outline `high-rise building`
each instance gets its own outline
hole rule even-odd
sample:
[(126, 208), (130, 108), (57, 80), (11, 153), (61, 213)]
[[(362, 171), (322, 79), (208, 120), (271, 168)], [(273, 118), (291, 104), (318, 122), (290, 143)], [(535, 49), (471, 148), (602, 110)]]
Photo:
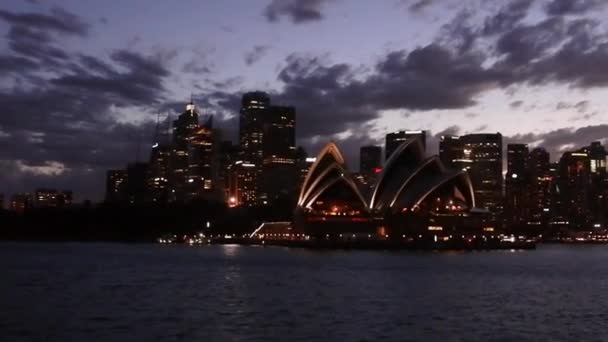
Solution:
[(65, 190), (63, 191), (59, 191), (55, 189), (41, 188), (35, 190), (35, 199), (34, 203), (36, 208), (57, 208), (69, 206), (72, 204), (73, 194), (72, 196), (72, 191)]
[(239, 147), (228, 140), (220, 142), (218, 160), (219, 166), (218, 183), (222, 187), (223, 195), (225, 200), (229, 205), (230, 193), (230, 171), (235, 162), (239, 159)]
[(188, 150), (188, 167), (186, 185), (187, 191), (186, 198), (191, 199), (198, 198), (213, 199), (217, 189), (217, 162), (216, 164), (217, 156), (214, 133), (212, 126), (212, 117), (210, 117), (206, 123), (193, 132), (189, 139)]
[(601, 223), (606, 223), (608, 207), (608, 194), (607, 173), (606, 164), (607, 152), (601, 142), (593, 142), (588, 146), (583, 148), (579, 151), (589, 154), (590, 170), (589, 168), (591, 184), (589, 194), (589, 202), (591, 215), (595, 221), (594, 224)]
[(170, 182), (171, 186), (171, 200), (183, 201), (186, 199), (188, 191), (188, 174), (190, 163), (189, 152), (190, 146), (190, 142), (194, 134), (199, 129), (198, 113), (192, 100), (186, 107), (186, 110), (178, 116), (178, 119), (173, 122), (173, 147), (170, 164), (171, 166)]
[(126, 198), (127, 202), (131, 204), (137, 204), (142, 203), (146, 200), (147, 190), (148, 163), (136, 162), (127, 165), (126, 174), (126, 186), (125, 184)]
[(446, 167), (461, 170), (467, 170), (473, 184), (475, 196), (476, 205), (481, 208), (485, 208), (495, 213), (502, 212), (503, 202), (502, 149), (502, 136), (499, 132), (495, 134), (472, 134), (460, 136), (442, 136), (440, 142), (440, 158)]
[(375, 174), (378, 169), (382, 168), (382, 148), (379, 146), (368, 145), (370, 146), (364, 146), (360, 148), (360, 173), (365, 174)]
[(251, 165), (255, 165), (254, 183), (256, 188), (252, 192), (256, 202), (263, 199), (258, 197), (261, 186), (260, 186), (263, 161), (264, 119), (270, 105), (270, 99), (267, 93), (257, 91), (244, 94), (242, 98), (241, 107), (239, 118), (239, 138), (241, 157), (243, 163)]
[(295, 200), (296, 186), (295, 180), (296, 176), (295, 157), (295, 108), (291, 107), (275, 106), (270, 106), (264, 113), (263, 117), (262, 168), (259, 196), (262, 202), (273, 203), (277, 201), (291, 200)]
[(415, 131), (400, 131), (389, 133), (385, 136), (385, 160), (388, 160), (393, 152), (405, 141), (410, 138), (415, 137), (420, 137), (424, 149), (426, 150), (426, 131), (420, 130)]
[(270, 99), (265, 92), (251, 92), (243, 95), (239, 119), (239, 138), (241, 154), (241, 159), (244, 164), (255, 165), (255, 180), (256, 188), (254, 192), (258, 204), (270, 203), (284, 196), (295, 195), (294, 179), (296, 174), (295, 165), (295, 108), (289, 107), (270, 106)]
[(465, 160), (471, 160), (472, 162), (468, 170), (473, 184), (475, 195), (476, 205), (494, 212), (502, 212), (503, 203), (503, 177), (502, 172), (503, 168), (502, 159), (502, 136), (499, 132), (495, 134), (473, 134), (465, 135), (461, 137), (464, 143), (464, 147), (463, 152)]
[(296, 150), (296, 160), (297, 178), (296, 183), (297, 181), (297, 193), (299, 193), (301, 187), (311, 166), (312, 166), (317, 159), (314, 157), (308, 157), (308, 155), (304, 148), (300, 146)]
[(562, 156), (559, 163), (559, 178), (558, 182), (559, 188), (559, 195), (561, 199), (561, 204), (560, 213), (566, 216), (571, 228), (581, 228), (585, 227), (589, 220), (590, 209), (591, 179), (591, 174), (590, 170), (591, 166), (589, 154), (585, 152), (565, 152)]
[(112, 203), (125, 202), (127, 199), (127, 191), (126, 187), (127, 183), (127, 170), (108, 170), (106, 174), (106, 188), (105, 201)]
[(554, 211), (554, 204), (552, 200), (552, 190), (555, 180), (554, 176), (550, 170), (550, 155), (544, 148), (536, 148), (530, 152), (528, 165), (530, 181), (530, 211), (527, 224), (541, 226), (545, 227)]
[(360, 170), (358, 174), (354, 175), (354, 178), (360, 183), (362, 192), (365, 194), (371, 193), (372, 189), (375, 184), (376, 180), (382, 169), (382, 148), (378, 146), (369, 145), (371, 146), (364, 146), (360, 148)]
[(505, 182), (505, 209), (507, 221), (511, 224), (521, 224), (526, 222), (529, 216), (530, 208), (530, 191), (531, 185), (528, 166), (529, 158), (529, 150), (527, 144), (507, 144), (507, 172)]
[(465, 158), (464, 145), (464, 140), (459, 136), (448, 135), (444, 136), (441, 136), (439, 144), (439, 157), (443, 164), (450, 169), (467, 170), (471, 165), (472, 161), (469, 157)]
[(192, 100), (186, 107), (185, 111), (173, 122), (173, 131), (172, 148), (170, 162), (169, 185), (170, 189), (169, 196), (171, 201), (188, 201), (199, 198), (216, 200), (220, 192), (217, 186), (218, 169), (217, 160), (217, 146), (215, 142), (218, 138), (217, 133), (212, 127), (212, 117), (208, 117), (204, 125), (199, 125), (199, 114)]
[(32, 207), (33, 203), (31, 194), (27, 193), (17, 193), (12, 195), (9, 205), (9, 210), (13, 211), (19, 214), (23, 214), (26, 210)]
[[(169, 194), (170, 164), (172, 151), (170, 138), (167, 131), (161, 132), (160, 122), (158, 120), (149, 161), (147, 178), (146, 201), (151, 202), (166, 203), (169, 199)], [(167, 121), (171, 122), (168, 118)]]
[(170, 171), (169, 164), (171, 156), (171, 147), (167, 144), (155, 143), (152, 148), (149, 164), (147, 179), (147, 201), (163, 203), (168, 201), (169, 197), (169, 187)]
[(257, 170), (255, 165), (250, 163), (246, 163), (242, 161), (237, 161), (229, 168), (228, 203), (229, 207), (248, 206), (254, 206), (257, 204), (256, 188), (256, 176)]

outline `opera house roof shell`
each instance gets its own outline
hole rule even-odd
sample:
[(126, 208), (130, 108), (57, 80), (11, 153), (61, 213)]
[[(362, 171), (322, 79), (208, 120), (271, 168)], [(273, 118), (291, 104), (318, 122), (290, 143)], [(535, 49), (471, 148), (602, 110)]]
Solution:
[(321, 199), (326, 201), (334, 199), (348, 202), (359, 211), (389, 213), (414, 212), (429, 199), (441, 196), (448, 196), (451, 202), (459, 202), (459, 208), (470, 210), (474, 208), (475, 202), (472, 184), (466, 171), (447, 169), (442, 163), (437, 156), (425, 157), (423, 146), (419, 138), (411, 138), (400, 145), (387, 161), (378, 178), (371, 194), (370, 198), (365, 198), (360, 191), (355, 180), (347, 169), (345, 158), (336, 144), (332, 142), (328, 143), (320, 152), (314, 164), (310, 168), (301, 188), (297, 204), (299, 209), (308, 210), (314, 210), (315, 203), (322, 203)]

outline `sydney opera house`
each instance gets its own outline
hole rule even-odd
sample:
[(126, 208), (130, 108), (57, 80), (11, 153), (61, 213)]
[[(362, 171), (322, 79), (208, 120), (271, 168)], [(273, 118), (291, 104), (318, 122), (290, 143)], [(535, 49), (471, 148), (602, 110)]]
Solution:
[(490, 227), (483, 228), (483, 222), (476, 225), (472, 224), (476, 215), (473, 187), (466, 171), (446, 169), (437, 156), (426, 157), (422, 143), (418, 138), (412, 138), (402, 143), (386, 162), (370, 194), (364, 195), (359, 185), (347, 168), (345, 158), (336, 144), (332, 142), (324, 147), (309, 170), (300, 191), (292, 229), (309, 237), (326, 237), (342, 235), (371, 237), (410, 236), (420, 236), (424, 234), (441, 235), (450, 234), (473, 228), (490, 231)]

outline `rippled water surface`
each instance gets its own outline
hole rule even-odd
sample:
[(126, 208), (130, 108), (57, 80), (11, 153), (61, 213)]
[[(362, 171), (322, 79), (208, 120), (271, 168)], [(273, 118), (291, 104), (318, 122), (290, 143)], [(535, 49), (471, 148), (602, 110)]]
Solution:
[(608, 246), (542, 246), (536, 251), (498, 251), (450, 253), (414, 252), (314, 251), (271, 247), (217, 246), (194, 247), (180, 246), (106, 244), (88, 244), (0, 243), (0, 341), (269, 341), (298, 341), (321, 340), (343, 341), (408, 340), (599, 340), (608, 340)]

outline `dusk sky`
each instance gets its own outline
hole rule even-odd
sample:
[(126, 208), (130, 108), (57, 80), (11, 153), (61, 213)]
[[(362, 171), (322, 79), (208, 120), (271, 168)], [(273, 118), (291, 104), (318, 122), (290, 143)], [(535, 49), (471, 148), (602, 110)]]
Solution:
[(148, 159), (157, 116), (181, 112), (192, 93), (201, 113), (214, 116), (226, 139), (236, 139), (241, 94), (256, 89), (269, 92), (274, 103), (297, 107), (297, 142), (313, 155), (331, 138), (343, 147), (353, 169), (357, 167), (359, 145), (382, 142), (387, 131), (423, 129), (430, 131), (429, 153), (437, 153), (437, 138), (442, 134), (487, 133), (502, 132), (505, 143), (524, 142), (547, 148), (555, 161), (563, 151), (608, 139), (608, 29), (606, 22), (608, 0), (231, 0), (211, 1), (107, 0), (10, 0), (0, 3), (0, 192), (33, 191), (37, 186), (73, 189), (77, 200), (104, 198), (105, 170), (124, 167), (129, 161)]

